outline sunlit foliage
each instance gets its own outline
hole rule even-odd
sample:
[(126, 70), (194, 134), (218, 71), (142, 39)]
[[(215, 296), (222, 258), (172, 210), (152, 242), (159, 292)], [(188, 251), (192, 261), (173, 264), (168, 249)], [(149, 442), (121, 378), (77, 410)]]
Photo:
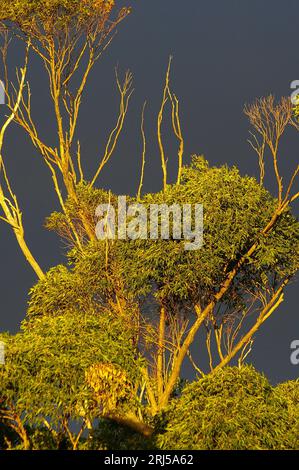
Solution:
[(240, 368), (227, 368), (213, 375), (188, 385), (179, 399), (174, 401), (164, 416), (167, 431), (158, 437), (158, 442), (163, 449), (190, 449), (221, 450), (297, 449), (299, 444), (298, 437), (298, 413), (295, 417), (295, 398), (289, 393), (292, 388), (298, 396), (298, 382), (290, 382), (273, 388), (264, 376), (255, 371), (250, 365)]

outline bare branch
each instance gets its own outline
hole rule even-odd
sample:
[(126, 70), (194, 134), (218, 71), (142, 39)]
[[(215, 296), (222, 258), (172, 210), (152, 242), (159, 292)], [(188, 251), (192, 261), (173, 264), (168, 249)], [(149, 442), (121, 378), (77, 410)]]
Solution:
[(146, 149), (146, 138), (144, 128), (144, 115), (145, 113), (146, 101), (143, 106), (142, 112), (141, 125), (141, 131), (143, 144), (142, 155), (142, 159), (141, 172), (139, 185), (137, 193), (137, 200), (140, 200), (141, 196), (142, 186), (143, 188), (144, 174), (145, 165)]
[(158, 114), (157, 129), (157, 133), (158, 143), (160, 151), (161, 162), (163, 177), (163, 188), (165, 192), (167, 184), (167, 161), (166, 159), (162, 136), (162, 128), (163, 118), (165, 106), (168, 100), (169, 83), (171, 66), (172, 61), (172, 57), (170, 57), (168, 65), (163, 93), (162, 101), (159, 113)]
[(24, 67), (21, 70), (21, 76), (19, 84), (19, 89), (16, 101), (10, 115), (6, 120), (1, 129), (0, 134), (0, 170), (2, 172), (9, 197), (5, 197), (5, 190), (0, 183), (0, 204), (5, 216), (0, 218), (11, 226), (23, 254), (39, 278), (43, 278), (44, 274), (28, 246), (25, 240), (24, 228), (22, 219), (22, 215), (17, 198), (12, 189), (6, 170), (2, 153), (4, 137), (7, 129), (14, 120), (19, 108), (21, 101), (26, 78), (28, 58), (30, 42), (27, 47), (25, 63)]
[(110, 134), (107, 142), (105, 152), (101, 160), (101, 162), (91, 182), (91, 186), (93, 186), (104, 167), (108, 163), (114, 152), (120, 136), (122, 130), (124, 126), (125, 119), (127, 114), (130, 99), (134, 90), (132, 88), (132, 74), (129, 72), (126, 73), (124, 82), (121, 84), (119, 79), (117, 69), (116, 72), (116, 79), (117, 85), (120, 95), (120, 106), (118, 119), (116, 125)]
[(246, 105), (244, 111), (256, 132), (262, 137), (262, 144), (255, 145), (258, 141), (255, 135), (255, 144), (251, 144), (259, 156), (260, 164), (263, 163), (263, 156), (264, 154), (263, 143), (267, 144), (272, 156), (272, 161), (278, 187), (278, 196), (279, 206), (282, 206), (283, 196), (283, 179), (280, 172), (278, 164), (278, 155), (280, 139), (284, 133), (287, 126), (291, 124), (293, 111), (291, 102), (289, 98), (282, 98), (276, 105), (274, 97), (271, 94), (270, 96), (256, 100), (256, 102), (251, 105)]
[(177, 138), (179, 142), (178, 157), (178, 165), (177, 184), (180, 184), (183, 165), (184, 145), (184, 139), (182, 134), (182, 130), (180, 118), (179, 105), (179, 101), (175, 94), (171, 92), (170, 88), (168, 86), (168, 95), (170, 99), (172, 107), (172, 124), (174, 133)]

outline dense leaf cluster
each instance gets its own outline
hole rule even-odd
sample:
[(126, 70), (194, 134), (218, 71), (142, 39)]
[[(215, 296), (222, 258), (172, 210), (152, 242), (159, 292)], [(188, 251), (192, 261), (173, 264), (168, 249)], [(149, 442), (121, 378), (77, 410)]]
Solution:
[(75, 22), (77, 25), (86, 26), (95, 20), (99, 21), (105, 16), (109, 15), (115, 4), (114, 0), (18, 0), (13, 2), (10, 0), (2, 0), (0, 8), (0, 20), (9, 21), (19, 26), (25, 32), (32, 32), (38, 26), (42, 26), (44, 30), (49, 32), (70, 25)]
[(282, 384), (277, 387), (272, 387), (264, 376), (255, 371), (252, 366), (245, 366), (239, 369), (235, 367), (227, 368), (191, 384), (185, 388), (181, 397), (173, 402), (164, 416), (165, 432), (160, 434), (158, 438), (159, 446), (165, 449), (211, 450), (216, 449), (236, 450), (285, 449), (298, 449), (299, 444), (298, 421), (299, 417), (298, 400), (299, 386), (298, 381)]
[[(13, 406), (14, 410), (32, 424), (40, 425), (46, 417), (53, 426), (59, 426), (64, 418), (75, 420), (88, 417), (91, 421), (96, 417), (101, 416), (103, 406), (101, 401), (95, 397), (94, 390), (89, 384), (86, 375), (90, 369), (97, 364), (102, 369), (108, 368), (122, 371), (129, 383), (138, 383), (138, 359), (132, 339), (130, 325), (122, 319), (103, 311), (100, 315), (92, 313), (79, 315), (70, 312), (54, 317), (45, 317), (24, 323), (22, 332), (13, 336), (1, 335), (1, 340), (5, 343), (6, 351), (5, 365), (0, 367), (0, 397), (1, 405)], [(107, 396), (101, 398), (107, 401), (112, 394), (114, 381), (112, 377), (106, 377)], [(134, 397), (128, 395), (121, 402), (130, 401), (134, 408)], [(120, 404), (119, 400), (115, 404), (115, 410)]]
[[(298, 268), (299, 258), (299, 224), (289, 211), (283, 213), (271, 233), (265, 236), (260, 233), (270, 220), (277, 204), (276, 199), (252, 177), (241, 176), (237, 168), (219, 167), (209, 167), (207, 162), (201, 157), (195, 157), (191, 166), (184, 168), (181, 185), (168, 185), (165, 192), (145, 195), (141, 202), (148, 209), (151, 204), (192, 204), (204, 204), (204, 244), (201, 249), (190, 251), (185, 250), (185, 240), (117, 240), (109, 241), (107, 251), (107, 240), (90, 243), (82, 253), (74, 250), (70, 253), (72, 285), (84, 284), (89, 285), (89, 293), (102, 292), (103, 297), (112, 290), (117, 278), (121, 278), (128, 293), (137, 300), (152, 293), (166, 304), (189, 306), (200, 300), (203, 307), (217, 291), (227, 274), (254, 243), (258, 242), (258, 248), (252, 257), (247, 260), (224, 300), (238, 309), (243, 306), (245, 291), (254, 290), (256, 286), (268, 286), (294, 274)], [(80, 193), (80, 207), (76, 208), (73, 202), (67, 202), (68, 214), (75, 224), (80, 210), (88, 207), (88, 220), (95, 226), (96, 220), (94, 216), (97, 204), (110, 202), (117, 209), (117, 197), (101, 190), (94, 190), (87, 185), (81, 185), (79, 189)], [(29, 312), (32, 313), (41, 307), (43, 293), (49, 289), (43, 281), (33, 289)], [(62, 234), (67, 223), (66, 216), (55, 212), (47, 221), (48, 227)], [(64, 283), (65, 272), (57, 285)], [(49, 301), (50, 296), (45, 296), (44, 303)], [(128, 198), (128, 202), (137, 202), (132, 198)], [(107, 255), (109, 263), (109, 270), (107, 270)], [(55, 289), (55, 296), (61, 297)], [(59, 267), (58, 278), (62, 271)], [(53, 272), (50, 278), (55, 279)]]

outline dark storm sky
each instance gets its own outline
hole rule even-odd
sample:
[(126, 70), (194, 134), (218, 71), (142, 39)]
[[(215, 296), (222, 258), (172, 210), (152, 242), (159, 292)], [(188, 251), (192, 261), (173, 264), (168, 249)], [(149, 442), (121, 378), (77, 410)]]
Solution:
[[(148, 138), (148, 147), (145, 190), (152, 191), (161, 188), (161, 174), (155, 135), (155, 124), (162, 91), (162, 84), (169, 55), (173, 54), (172, 85), (181, 102), (183, 125), (186, 143), (186, 162), (193, 153), (204, 154), (212, 164), (226, 163), (238, 166), (243, 174), (257, 174), (257, 162), (247, 142), (248, 124), (242, 113), (243, 105), (257, 97), (273, 93), (278, 96), (290, 94), (290, 82), (299, 78), (298, 29), (298, 0), (132, 0), (133, 13), (119, 28), (119, 33), (105, 56), (94, 70), (84, 102), (80, 123), (80, 136), (84, 163), (87, 174), (91, 176), (102, 153), (108, 131), (115, 123), (117, 104), (113, 67), (118, 64), (120, 72), (128, 68), (133, 72), (135, 90), (124, 134), (111, 163), (102, 174), (98, 184), (119, 194), (134, 193), (138, 185), (141, 145), (139, 130), (142, 102), (147, 99), (146, 131)], [(49, 174), (41, 159), (22, 131), (15, 127), (8, 132), (5, 156), (15, 189), (23, 208), (27, 239), (44, 270), (64, 260), (61, 254), (63, 246), (54, 233), (48, 233), (42, 226), (45, 217), (58, 207), (52, 188)], [(250, 358), (258, 369), (265, 372), (273, 382), (298, 377), (299, 367), (290, 364), (290, 342), (299, 337), (297, 290), (299, 285), (294, 284), (287, 290), (286, 301), (258, 334)], [(25, 316), (28, 291), (35, 281), (34, 275), (20, 254), (15, 240), (3, 222), (0, 226), (0, 260), (1, 330), (17, 331), (20, 322)], [(29, 76), (32, 85), (34, 116), (40, 130), (47, 140), (53, 139), (52, 113), (49, 107), (46, 83), (47, 78), (37, 59), (33, 58)], [(298, 142), (296, 135), (290, 135), (283, 148), (280, 165), (286, 175), (298, 162)], [(20, 46), (13, 44), (11, 48), (11, 66), (23, 63)], [(170, 177), (175, 175), (176, 159), (173, 142), (169, 141), (169, 153)], [(2, 106), (0, 111), (2, 118), (6, 111)], [(269, 189), (275, 190), (268, 181)]]

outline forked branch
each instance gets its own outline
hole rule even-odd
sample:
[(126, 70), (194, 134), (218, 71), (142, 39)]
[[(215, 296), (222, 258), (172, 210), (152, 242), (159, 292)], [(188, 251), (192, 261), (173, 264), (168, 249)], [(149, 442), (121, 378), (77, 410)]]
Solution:
[(94, 185), (101, 172), (112, 156), (119, 140), (119, 138), (123, 129), (129, 105), (130, 99), (134, 90), (132, 88), (132, 74), (128, 71), (125, 76), (123, 84), (120, 82), (117, 70), (116, 71), (116, 80), (117, 86), (120, 96), (120, 102), (119, 113), (116, 125), (109, 135), (104, 154), (102, 158), (98, 168), (91, 182), (91, 186)]
[(28, 246), (25, 240), (25, 236), (21, 210), (18, 201), (17, 197), (14, 193), (6, 170), (2, 152), (5, 133), (9, 126), (14, 120), (19, 108), (22, 98), (27, 70), (28, 56), (30, 44), (28, 44), (26, 55), (25, 65), (21, 70), (21, 76), (19, 84), (19, 88), (14, 106), (10, 114), (3, 125), (0, 132), (0, 173), (2, 173), (4, 184), (0, 183), (0, 205), (5, 215), (0, 218), (11, 226), (21, 250), (26, 259), (33, 269), (39, 278), (43, 278), (44, 274)]

